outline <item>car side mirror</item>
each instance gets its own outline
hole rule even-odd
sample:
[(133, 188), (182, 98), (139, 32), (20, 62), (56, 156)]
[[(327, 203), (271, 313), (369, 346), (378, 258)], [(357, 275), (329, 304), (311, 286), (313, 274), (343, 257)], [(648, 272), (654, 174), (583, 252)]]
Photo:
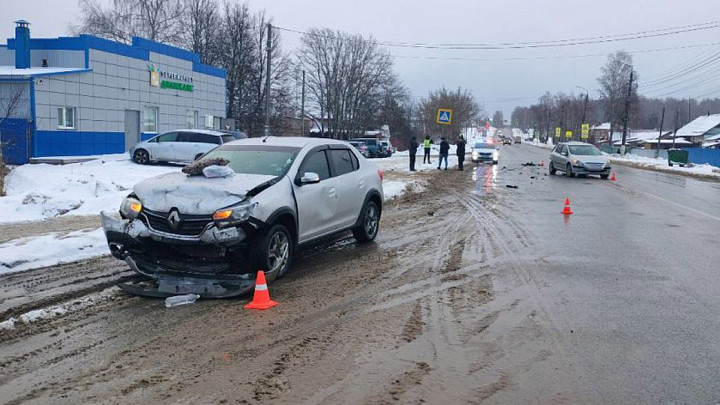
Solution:
[(301, 185), (310, 184), (315, 184), (320, 182), (320, 177), (317, 173), (313, 172), (305, 172), (300, 179), (300, 183)]
[(563, 151), (562, 154), (562, 155), (567, 157), (568, 156), (568, 152), (567, 151)]

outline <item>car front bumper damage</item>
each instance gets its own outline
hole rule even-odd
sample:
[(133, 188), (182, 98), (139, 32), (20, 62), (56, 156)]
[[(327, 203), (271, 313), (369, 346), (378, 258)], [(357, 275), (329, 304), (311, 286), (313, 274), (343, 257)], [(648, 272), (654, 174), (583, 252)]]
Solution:
[(119, 285), (123, 289), (132, 294), (153, 297), (165, 297), (180, 294), (194, 293), (206, 298), (216, 298), (237, 296), (249, 291), (254, 287), (254, 273), (250, 271), (237, 271), (233, 264), (239, 261), (247, 262), (247, 243), (248, 235), (244, 229), (233, 227), (222, 229), (213, 226), (208, 227), (198, 236), (177, 235), (154, 230), (139, 219), (130, 221), (123, 219), (116, 213), (101, 212), (101, 220), (111, 253), (115, 257), (125, 261), (131, 269), (154, 280), (157, 286), (148, 288), (129, 284)]

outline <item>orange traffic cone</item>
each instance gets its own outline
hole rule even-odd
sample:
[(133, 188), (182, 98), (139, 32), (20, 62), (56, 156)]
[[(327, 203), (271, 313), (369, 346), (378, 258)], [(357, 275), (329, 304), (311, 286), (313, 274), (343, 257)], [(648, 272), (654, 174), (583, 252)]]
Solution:
[(250, 303), (244, 306), (245, 309), (256, 309), (263, 310), (271, 308), (278, 304), (277, 302), (271, 300), (270, 298), (265, 276), (263, 271), (258, 271), (257, 274), (256, 284), (253, 299)]
[(610, 181), (616, 181), (616, 176), (614, 171), (611, 172)]
[(570, 207), (570, 202), (568, 198), (566, 198), (565, 201), (565, 205), (563, 210), (561, 213), (565, 215), (569, 215), (574, 213), (573, 212)]
[(539, 164), (539, 166), (545, 166), (545, 163), (543, 159)]

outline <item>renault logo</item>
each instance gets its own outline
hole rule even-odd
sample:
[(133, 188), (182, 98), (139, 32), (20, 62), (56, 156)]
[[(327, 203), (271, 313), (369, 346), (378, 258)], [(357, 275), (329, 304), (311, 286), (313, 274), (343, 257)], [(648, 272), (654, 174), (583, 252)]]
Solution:
[(181, 224), (182, 220), (178, 211), (174, 209), (170, 213), (167, 218), (167, 221), (169, 225), (172, 230), (177, 230)]

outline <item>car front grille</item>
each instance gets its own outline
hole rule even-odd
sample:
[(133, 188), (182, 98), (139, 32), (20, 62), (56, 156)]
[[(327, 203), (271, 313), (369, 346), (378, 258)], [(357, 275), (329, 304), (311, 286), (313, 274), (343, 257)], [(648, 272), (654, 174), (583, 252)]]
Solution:
[(585, 166), (588, 170), (599, 171), (603, 170), (605, 165), (603, 164), (605, 163), (585, 163)]
[(168, 219), (170, 212), (160, 212), (144, 209), (141, 216), (146, 224), (152, 229), (161, 232), (189, 236), (197, 236), (201, 234), (212, 221), (212, 216), (206, 215), (191, 215), (178, 213), (180, 220), (174, 230)]

